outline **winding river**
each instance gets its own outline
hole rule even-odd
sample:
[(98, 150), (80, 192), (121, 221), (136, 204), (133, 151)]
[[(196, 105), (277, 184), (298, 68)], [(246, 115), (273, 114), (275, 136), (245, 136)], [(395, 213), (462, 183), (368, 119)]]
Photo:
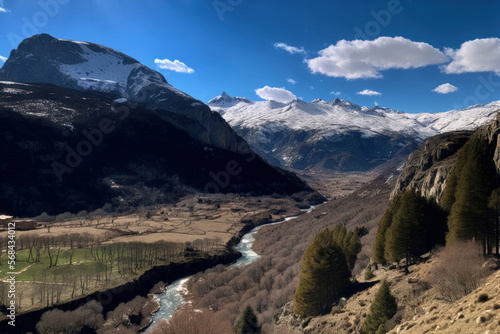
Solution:
[[(157, 295), (158, 300), (160, 304), (160, 308), (153, 317), (153, 321), (146, 331), (150, 330), (156, 323), (162, 319), (170, 319), (173, 315), (177, 308), (186, 303), (186, 302), (180, 293), (185, 289), (185, 285), (192, 276), (188, 276), (175, 281), (167, 286), (164, 293)], [(288, 217), (281, 221), (277, 222), (260, 225), (254, 228), (243, 236), (240, 242), (236, 245), (235, 249), (239, 251), (242, 255), (235, 263), (226, 268), (229, 269), (236, 267), (247, 265), (262, 257), (252, 249), (255, 240), (254, 236), (262, 226), (282, 224), (298, 217), (297, 215), (292, 217)], [(311, 206), (310, 208), (301, 210), (303, 212), (308, 213), (318, 206)]]

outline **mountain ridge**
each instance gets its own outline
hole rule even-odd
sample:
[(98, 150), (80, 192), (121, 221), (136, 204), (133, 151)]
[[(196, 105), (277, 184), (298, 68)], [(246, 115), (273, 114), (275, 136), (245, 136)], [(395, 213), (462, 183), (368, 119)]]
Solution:
[(188, 132), (194, 137), (208, 144), (234, 152), (238, 151), (238, 145), (244, 145), (244, 141), (231, 128), (218, 113), (213, 113), (210, 108), (200, 101), (178, 90), (168, 83), (162, 74), (142, 64), (133, 58), (113, 49), (93, 43), (58, 39), (46, 34), (39, 34), (26, 39), (20, 43), (17, 49), (13, 50), (5, 63), (0, 70), (0, 80), (25, 83), (35, 83), (50, 84), (61, 87), (84, 91), (92, 91), (105, 93), (134, 102), (145, 104), (149, 110), (156, 112), (159, 116), (169, 118), (172, 123), (172, 116), (164, 111), (183, 115), (192, 120), (188, 122), (174, 122), (175, 126)]
[(457, 130), (471, 130), (491, 120), (500, 109), (500, 100), (486, 105), (477, 105), (465, 109), (433, 114), (428, 113), (412, 114), (377, 106), (373, 108), (361, 107), (349, 101), (337, 98), (331, 101), (316, 99), (311, 102), (307, 102), (297, 99), (287, 103), (283, 103), (270, 100), (256, 102), (243, 98), (232, 98), (225, 94), (212, 99), (208, 103), (212, 110), (220, 113), (226, 120), (255, 150), (272, 164), (295, 169), (328, 169), (346, 171), (369, 170), (394, 158), (404, 158), (425, 139), (437, 134)]

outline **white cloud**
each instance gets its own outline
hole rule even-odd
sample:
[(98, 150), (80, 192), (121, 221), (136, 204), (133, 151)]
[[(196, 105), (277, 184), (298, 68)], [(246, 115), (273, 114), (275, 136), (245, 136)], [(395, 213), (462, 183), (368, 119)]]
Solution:
[(382, 78), (380, 71), (391, 69), (403, 69), (423, 67), (434, 64), (440, 64), (450, 60), (441, 51), (426, 43), (420, 42), (414, 42), (408, 39), (401, 37), (380, 37), (372, 41), (362, 40), (347, 41), (345, 40), (339, 40), (336, 44), (319, 51), (319, 57), (307, 60), (307, 64), (313, 73), (319, 73), (333, 77), (343, 77), (347, 79), (374, 78)]
[(174, 60), (173, 62), (168, 59), (162, 59), (164, 60), (156, 59), (155, 60), (155, 64), (160, 68), (166, 70), (170, 70), (181, 73), (193, 73), (194, 69), (191, 68), (182, 62), (178, 60)]
[(8, 58), (0, 55), (0, 61), (2, 62), (6, 62)]
[(6, 9), (4, 5), (4, 1), (2, 0), (0, 0), (0, 13), (3, 13), (10, 12), (10, 10)]
[(342, 92), (338, 91), (339, 92), (335, 91), (331, 91), (330, 94), (337, 96), (341, 95)]
[(292, 46), (286, 44), (281, 42), (278, 42), (274, 44), (275, 49), (276, 48), (279, 48), (284, 50), (290, 53), (290, 54), (294, 54), (298, 53), (305, 54), (306, 52), (303, 47), (299, 48)]
[(284, 103), (287, 103), (297, 98), (293, 93), (283, 88), (272, 87), (268, 87), (267, 85), (263, 87), (255, 90), (256, 94), (261, 98), (265, 100), (273, 100)]
[(456, 74), (470, 72), (484, 72), (493, 71), (500, 75), (500, 38), (487, 38), (483, 39), (477, 39), (469, 41), (463, 43), (460, 48), (456, 50), (449, 48), (445, 50), (446, 54), (452, 58), (452, 62), (441, 67), (445, 73), (452, 73)]
[(379, 92), (368, 89), (365, 89), (365, 90), (357, 92), (356, 94), (360, 95), (371, 96), (376, 96), (383, 95)]
[(294, 79), (290, 78), (287, 78), (286, 81), (293, 85), (295, 85), (297, 83)]
[(448, 94), (457, 91), (458, 89), (457, 87), (449, 83), (445, 83), (445, 84), (440, 85), (433, 90), (435, 92), (442, 94)]
[(2, 0), (0, 0), (0, 13), (6, 13), (11, 11), (7, 9), (6, 9), (4, 5), (4, 1)]

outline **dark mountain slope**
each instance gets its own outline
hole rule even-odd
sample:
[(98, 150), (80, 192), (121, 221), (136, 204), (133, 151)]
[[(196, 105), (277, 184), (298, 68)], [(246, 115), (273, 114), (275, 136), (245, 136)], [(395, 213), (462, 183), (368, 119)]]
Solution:
[(303, 191), (311, 191), (309, 187), (293, 175), (269, 166), (242, 143), (236, 153), (201, 142), (171, 123), (169, 119), (184, 124), (192, 122), (191, 118), (164, 110), (161, 117), (140, 104), (115, 102), (110, 95), (99, 93), (88, 93), (47, 85), (30, 85), (0, 82), (0, 212), (18, 215), (35, 215), (45, 211), (52, 214), (68, 211), (90, 210), (98, 208), (107, 203), (113, 203), (115, 207), (125, 209), (131, 206), (169, 200), (193, 191), (249, 193), (257, 195), (278, 193), (287, 194)]

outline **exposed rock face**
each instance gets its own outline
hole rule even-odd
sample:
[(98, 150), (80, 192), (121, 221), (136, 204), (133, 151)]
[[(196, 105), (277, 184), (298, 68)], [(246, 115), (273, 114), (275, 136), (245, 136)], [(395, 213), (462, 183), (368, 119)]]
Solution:
[(451, 172), (456, 162), (460, 150), (471, 136), (479, 136), (490, 144), (495, 146), (493, 159), (497, 169), (497, 173), (500, 173), (500, 148), (498, 144), (500, 129), (500, 114), (496, 119), (481, 127), (474, 132), (470, 131), (461, 131), (451, 132), (435, 136), (428, 139), (416, 150), (411, 154), (406, 163), (402, 172), (398, 178), (393, 193), (392, 191), (391, 197), (402, 194), (408, 189), (412, 189), (422, 196), (429, 198), (435, 198), (438, 202), (445, 188), (447, 178)]
[(432, 197), (439, 200), (444, 189), (446, 179), (450, 173), (458, 157), (457, 153), (463, 146), (473, 133), (472, 131), (458, 131), (435, 136), (428, 139), (413, 152), (409, 157), (400, 176), (398, 178), (394, 190), (391, 195), (392, 198), (403, 193), (408, 189), (412, 189), (422, 196), (429, 198)]
[[(208, 106), (171, 86), (161, 74), (140, 63), (136, 60), (122, 53), (106, 47), (86, 42), (78, 42), (58, 39), (46, 34), (39, 34), (25, 40), (12, 52), (9, 58), (0, 70), (0, 80), (27, 83), (45, 83), (78, 90), (103, 92), (135, 102), (143, 103), (162, 117), (166, 118), (178, 127), (189, 132), (192, 136), (204, 142), (233, 152), (237, 151), (239, 144), (244, 146), (244, 141), (234, 132), (218, 113), (212, 112)], [(179, 117), (172, 117), (171, 113), (179, 114)]]

